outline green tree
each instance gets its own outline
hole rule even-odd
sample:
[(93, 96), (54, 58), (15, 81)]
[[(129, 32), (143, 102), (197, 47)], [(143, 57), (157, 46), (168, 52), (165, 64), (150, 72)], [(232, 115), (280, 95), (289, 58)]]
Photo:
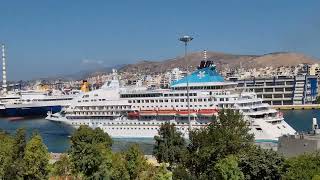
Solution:
[(120, 153), (114, 153), (112, 156), (112, 160), (111, 175), (111, 179), (116, 180), (129, 180), (130, 178), (129, 173), (126, 167), (125, 156), (124, 154)]
[(247, 152), (254, 143), (254, 138), (253, 134), (249, 134), (249, 128), (247, 122), (243, 120), (242, 116), (239, 112), (231, 110), (220, 110), (218, 114), (218, 118), (205, 128), (200, 129), (196, 129), (190, 132), (190, 143), (188, 146), (188, 152), (186, 160), (184, 163), (185, 166), (192, 175), (198, 178), (207, 178), (211, 179), (214, 178), (214, 166), (219, 160), (224, 158), (229, 155), (238, 155), (242, 153)]
[(135, 144), (129, 147), (129, 148), (125, 154), (126, 168), (131, 179), (133, 180), (138, 178), (140, 174), (148, 169), (148, 164), (139, 146), (140, 145)]
[(313, 176), (312, 180), (320, 180), (320, 175), (316, 175), (314, 176)]
[(244, 178), (244, 176), (239, 167), (238, 164), (237, 158), (233, 155), (230, 155), (225, 158), (218, 161), (214, 167), (214, 168), (216, 179), (223, 180), (243, 180)]
[(193, 180), (198, 178), (192, 176), (190, 172), (188, 171), (184, 165), (180, 164), (178, 166), (173, 169), (173, 179), (176, 180)]
[(15, 140), (14, 147), (15, 145), (14, 150), (14, 157), (15, 161), (17, 159), (23, 159), (24, 155), (25, 155), (26, 141), (26, 130), (22, 128), (19, 128), (16, 132), (14, 139)]
[(7, 134), (3, 131), (1, 131), (0, 134), (0, 179), (4, 179), (7, 173), (10, 168), (11, 163), (12, 165), (13, 160), (12, 155), (13, 157), (13, 151), (12, 151), (14, 143), (14, 141), (12, 137)]
[(167, 165), (163, 163), (158, 167), (157, 167), (149, 165), (147, 169), (141, 173), (139, 175), (139, 180), (172, 180), (172, 172), (167, 169)]
[(155, 180), (171, 180), (172, 178), (172, 172), (168, 171), (168, 170), (165, 164), (161, 164), (159, 168), (158, 166), (157, 170), (156, 168), (157, 172), (155, 175)]
[[(99, 178), (96, 176), (104, 176), (106, 171), (108, 170), (104, 169), (106, 165), (104, 161), (105, 159), (105, 151), (111, 148), (112, 140), (108, 134), (103, 132), (100, 128), (93, 129), (87, 126), (80, 126), (74, 133), (71, 138), (71, 145), (69, 153), (70, 155), (70, 159), (72, 163), (75, 174), (82, 174), (88, 179)], [(101, 178), (105, 177), (98, 177)]]
[(186, 144), (184, 139), (182, 136), (181, 132), (177, 131), (174, 124), (166, 123), (162, 125), (161, 126), (157, 136), (154, 137), (155, 141), (156, 141), (155, 144), (153, 153), (157, 160), (161, 163), (163, 162), (168, 163), (169, 163), (171, 167), (174, 163), (178, 163), (181, 162), (185, 153)]
[(112, 173), (112, 152), (110, 148), (101, 147), (100, 150), (101, 155), (102, 159), (101, 163), (98, 169), (93, 175), (94, 178), (92, 179), (111, 179)]
[(55, 176), (66, 177), (71, 175), (71, 163), (69, 158), (67, 154), (62, 154), (64, 155), (61, 155), (60, 159), (53, 164), (52, 172), (52, 176)]
[(15, 136), (14, 137), (13, 156), (13, 161), (10, 167), (9, 171), (7, 171), (6, 178), (11, 179), (21, 179), (23, 178), (24, 170), (24, 163), (23, 159), (25, 154), (26, 140), (26, 133), (25, 129), (21, 128), (19, 128), (16, 132)]
[(317, 175), (320, 175), (320, 152), (314, 152), (316, 153), (311, 153), (300, 155), (299, 156), (290, 158), (285, 161), (283, 172), (283, 179), (299, 179), (303, 180), (306, 179), (311, 179), (314, 177), (316, 178)]
[(24, 159), (23, 157), (25, 170), (24, 173), (24, 179), (37, 180), (37, 179), (41, 180), (49, 178), (48, 177), (49, 170), (48, 169), (49, 158), (49, 154), (47, 150), (47, 147), (43, 144), (41, 136), (37, 134), (36, 133), (26, 145)]
[(268, 150), (255, 146), (253, 146), (250, 150), (240, 156), (239, 161), (239, 166), (244, 174), (245, 175), (245, 179), (251, 180), (256, 179), (281, 179), (282, 172), (282, 168), (284, 161), (284, 157), (280, 155), (276, 152), (272, 150)]

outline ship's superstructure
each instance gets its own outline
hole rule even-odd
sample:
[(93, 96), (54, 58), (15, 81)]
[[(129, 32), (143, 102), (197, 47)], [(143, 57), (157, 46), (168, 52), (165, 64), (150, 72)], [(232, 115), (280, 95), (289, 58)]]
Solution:
[[(114, 72), (114, 78), (100, 89), (86, 93), (74, 99), (69, 107), (59, 113), (54, 114), (49, 113), (47, 119), (54, 121), (65, 123), (74, 127), (78, 127), (81, 125), (87, 125), (93, 128), (99, 127), (109, 134), (113, 137), (154, 137), (160, 128), (161, 124), (166, 122), (175, 123), (177, 130), (182, 132), (186, 138), (188, 135), (189, 127), (188, 116), (191, 120), (191, 128), (201, 128), (206, 126), (212, 121), (219, 110), (223, 108), (236, 110), (242, 113), (256, 139), (261, 141), (268, 140), (277, 140), (279, 136), (286, 134), (294, 134), (295, 130), (286, 123), (280, 113), (272, 109), (252, 92), (237, 92), (235, 82), (226, 82), (216, 71), (215, 67), (211, 61), (203, 61), (198, 69), (187, 77), (172, 83), (171, 89), (165, 89), (151, 90), (141, 87), (120, 87), (118, 81), (116, 72)], [(187, 84), (189, 87), (189, 94), (187, 94)], [(190, 110), (188, 114), (188, 100)]]

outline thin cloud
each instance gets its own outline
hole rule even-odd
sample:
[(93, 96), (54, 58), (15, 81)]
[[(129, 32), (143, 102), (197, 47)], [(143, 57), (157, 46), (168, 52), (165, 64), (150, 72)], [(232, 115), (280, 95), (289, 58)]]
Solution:
[(103, 65), (104, 63), (104, 61), (100, 60), (85, 59), (84, 58), (81, 62), (82, 65)]

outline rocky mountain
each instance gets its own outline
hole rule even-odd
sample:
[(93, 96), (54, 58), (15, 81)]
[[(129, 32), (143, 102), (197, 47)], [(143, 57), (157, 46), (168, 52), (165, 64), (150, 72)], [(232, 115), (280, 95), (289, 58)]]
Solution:
[[(234, 68), (242, 66), (244, 68), (257, 68), (270, 66), (274, 67), (287, 66), (294, 66), (305, 63), (310, 64), (316, 63), (317, 59), (309, 57), (303, 54), (287, 52), (279, 52), (261, 55), (239, 55), (207, 51), (207, 59), (212, 61), (216, 64), (218, 69), (226, 67), (230, 68)], [(177, 67), (184, 69), (188, 66), (191, 68), (197, 67), (203, 59), (203, 52), (196, 52), (188, 54), (186, 58), (180, 56), (175, 58), (162, 61), (141, 61), (135, 64), (126, 65), (119, 70), (123, 72), (128, 72), (145, 73), (150, 74), (164, 72), (169, 69)]]

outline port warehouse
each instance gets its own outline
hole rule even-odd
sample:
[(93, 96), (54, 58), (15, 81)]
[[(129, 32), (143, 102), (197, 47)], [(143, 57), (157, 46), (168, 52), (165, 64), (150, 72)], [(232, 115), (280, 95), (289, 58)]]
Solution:
[(238, 83), (238, 89), (248, 90), (252, 91), (256, 93), (258, 97), (263, 99), (265, 103), (272, 105), (294, 105), (313, 104), (317, 98), (318, 92), (318, 80), (317, 76), (303, 75), (298, 76), (294, 76), (290, 77), (286, 76), (281, 76), (270, 78), (256, 78), (241, 80), (229, 79)]

